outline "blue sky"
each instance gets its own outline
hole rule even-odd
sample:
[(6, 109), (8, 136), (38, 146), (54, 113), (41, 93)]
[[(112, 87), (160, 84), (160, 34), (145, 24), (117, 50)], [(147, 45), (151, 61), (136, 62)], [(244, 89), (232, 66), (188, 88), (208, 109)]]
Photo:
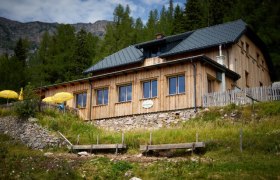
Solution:
[[(145, 23), (148, 17), (149, 11), (156, 8), (160, 11), (163, 5), (168, 6), (169, 0), (1, 0), (0, 7), (0, 16), (10, 19), (22, 22), (38, 21), (47, 22), (70, 23), (76, 23), (80, 22), (87, 23), (91, 22), (92, 23), (98, 20), (112, 20), (113, 12), (114, 8), (119, 4), (122, 4), (124, 6), (129, 5), (131, 9), (131, 16), (135, 18), (140, 17)], [(174, 6), (178, 4), (183, 7), (186, 0), (173, 0)]]

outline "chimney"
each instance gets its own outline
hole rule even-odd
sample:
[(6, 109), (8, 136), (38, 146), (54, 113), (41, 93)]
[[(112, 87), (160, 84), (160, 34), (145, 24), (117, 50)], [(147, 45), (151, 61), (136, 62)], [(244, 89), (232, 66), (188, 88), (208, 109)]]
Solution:
[[(215, 57), (217, 58), (217, 62), (222, 65), (225, 66), (224, 62), (225, 58), (225, 57), (222, 53), (222, 45), (219, 45), (219, 56)], [(226, 72), (222, 72), (221, 88), (221, 92), (225, 92), (226, 90), (225, 74), (225, 73)]]
[(222, 53), (222, 45), (219, 45), (219, 56), (216, 56), (217, 60), (218, 63), (222, 65), (226, 65), (224, 63), (225, 57)]
[(163, 33), (158, 33), (154, 36), (156, 36), (156, 39), (161, 39), (165, 37)]

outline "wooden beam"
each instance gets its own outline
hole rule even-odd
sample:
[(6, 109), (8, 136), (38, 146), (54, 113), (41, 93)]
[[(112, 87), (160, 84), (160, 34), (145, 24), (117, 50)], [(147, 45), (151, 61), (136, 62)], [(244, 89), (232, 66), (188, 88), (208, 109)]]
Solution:
[(72, 148), (74, 150), (92, 150), (90, 149), (97, 150), (112, 149), (116, 149), (116, 147), (119, 149), (125, 149), (126, 147), (126, 145), (124, 144), (93, 144), (91, 145), (73, 145)]
[(60, 136), (62, 136), (65, 141), (71, 146), (73, 146), (71, 142), (61, 133), (58, 131), (56, 132), (58, 132)]
[(185, 149), (194, 148), (205, 147), (205, 143), (203, 142), (194, 142), (192, 143), (186, 143), (172, 144), (168, 144), (152, 145), (140, 145), (140, 151), (155, 150), (161, 150), (178, 149)]

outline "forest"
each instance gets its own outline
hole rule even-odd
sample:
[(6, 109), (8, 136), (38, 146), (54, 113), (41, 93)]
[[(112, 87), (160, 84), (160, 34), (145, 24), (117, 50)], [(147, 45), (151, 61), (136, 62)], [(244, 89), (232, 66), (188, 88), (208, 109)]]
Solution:
[(136, 18), (132, 17), (130, 7), (119, 5), (113, 10), (113, 23), (107, 26), (106, 34), (104, 38), (100, 38), (96, 37), (82, 29), (76, 33), (73, 27), (67, 24), (58, 26), (56, 33), (52, 35), (45, 33), (39, 47), (36, 51), (31, 53), (29, 50), (30, 43), (25, 39), (19, 39), (14, 49), (14, 54), (12, 57), (5, 54), (0, 55), (0, 90), (9, 89), (17, 91), (29, 83), (36, 87), (77, 79), (85, 77), (83, 71), (103, 58), (127, 46), (145, 41), (154, 39), (156, 33), (162, 33), (166, 36), (180, 33), (196, 29), (239, 19), (243, 19), (250, 27), (261, 39), (266, 45), (271, 58), (273, 62), (276, 74), (275, 80), (280, 80), (280, 39), (279, 26), (280, 2), (273, 0), (203, 0), (187, 0), (183, 7), (178, 6), (174, 6), (173, 0), (170, 0), (168, 6), (162, 6), (161, 10), (154, 9), (149, 12), (149, 17), (145, 25), (140, 17)]

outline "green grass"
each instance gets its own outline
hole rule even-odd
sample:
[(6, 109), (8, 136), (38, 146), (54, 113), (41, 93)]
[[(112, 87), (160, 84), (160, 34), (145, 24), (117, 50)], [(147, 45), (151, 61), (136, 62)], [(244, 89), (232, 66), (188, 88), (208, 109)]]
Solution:
[(15, 115), (15, 112), (11, 110), (7, 109), (4, 109), (0, 108), (0, 117), (11, 116), (11, 115)]
[(79, 173), (64, 160), (52, 158), (47, 157), (43, 156), (43, 152), (29, 149), (25, 146), (17, 141), (13, 140), (6, 135), (0, 134), (0, 179), (57, 179), (61, 178), (68, 179), (79, 179)]
[(96, 138), (99, 133), (100, 135), (102, 131), (94, 126), (86, 123), (84, 122), (75, 115), (68, 113), (62, 114), (55, 110), (48, 109), (48, 110), (38, 114), (37, 117), (39, 119), (39, 123), (43, 126), (48, 128), (50, 130), (55, 131), (59, 131), (67, 137), (72, 143), (76, 143), (78, 135), (80, 136), (79, 140), (80, 144), (96, 142)]
[[(66, 175), (65, 179), (77, 179), (82, 176), (88, 179), (128, 179), (131, 177), (125, 177), (125, 172), (130, 171), (132, 175), (145, 179), (279, 179), (280, 175), (280, 161), (279, 157), (280, 151), (280, 102), (271, 102), (267, 103), (259, 103), (255, 104), (254, 115), (251, 106), (239, 106), (231, 105), (221, 108), (210, 108), (210, 111), (205, 111), (201, 113), (196, 117), (186, 122), (182, 123), (180, 127), (166, 128), (152, 131), (153, 144), (190, 142), (195, 141), (197, 132), (199, 135), (199, 141), (204, 141), (206, 144), (206, 152), (196, 155), (182, 154), (181, 160), (173, 159), (165, 159), (155, 162), (145, 163), (123, 160), (111, 160), (105, 157), (94, 157), (84, 161), (79, 166), (74, 166), (66, 161), (58, 161), (57, 163), (60, 168), (46, 172), (46, 165), (54, 160), (42, 156), (42, 152), (34, 151), (28, 149), (5, 136), (0, 136), (1, 143), (0, 150), (0, 154), (1, 162), (5, 162), (5, 166), (1, 165), (2, 176), (0, 178), (17, 178), (19, 174), (25, 180), (29, 176), (33, 178), (42, 177), (41, 179), (47, 179), (51, 177), (58, 177)], [(37, 115), (40, 124), (54, 131), (60, 130), (71, 142), (75, 143), (78, 133), (80, 136), (80, 144), (84, 144), (95, 143), (98, 134), (100, 143), (114, 143), (121, 142), (121, 133), (110, 132), (99, 129), (92, 125), (84, 122), (73, 114), (61, 114), (55, 111), (49, 110)], [(139, 154), (139, 145), (149, 143), (150, 131), (138, 130), (136, 131), (130, 131), (125, 133), (125, 142), (129, 148), (127, 155)], [(243, 153), (240, 152), (240, 128), (243, 132)], [(229, 117), (234, 113), (236, 118)], [(28, 160), (30, 156), (34, 160)], [(27, 167), (22, 165), (28, 163)], [(9, 173), (16, 171), (12, 175)]]
[[(199, 140), (207, 143), (208, 150), (226, 147), (235, 151), (239, 151), (239, 136), (240, 130), (242, 127), (244, 140), (243, 146), (245, 150), (249, 151), (274, 152), (280, 152), (280, 124), (279, 120), (280, 114), (280, 102), (271, 102), (269, 103), (259, 103), (255, 105), (255, 111), (256, 115), (252, 118), (252, 110), (251, 106), (237, 107), (239, 106), (232, 105), (222, 108), (211, 108), (210, 111), (206, 111), (201, 113), (196, 117), (184, 123), (182, 123), (180, 127), (168, 128), (164, 128), (152, 131), (152, 143), (156, 144), (177, 143), (192, 142), (196, 140), (196, 134), (198, 132)], [(52, 110), (48, 110), (38, 115), (39, 121), (42, 125), (53, 131), (61, 131), (71, 142), (75, 144), (79, 135), (80, 144), (89, 144), (96, 143), (98, 135), (99, 137), (99, 143), (121, 143), (121, 133), (112, 132), (99, 129), (93, 125), (84, 122), (76, 116), (68, 113), (64, 114)], [(135, 131), (130, 131), (125, 133), (125, 141), (131, 152), (137, 153), (140, 144), (149, 144), (150, 131), (140, 130)], [(232, 119), (229, 115), (234, 112), (238, 118)]]

